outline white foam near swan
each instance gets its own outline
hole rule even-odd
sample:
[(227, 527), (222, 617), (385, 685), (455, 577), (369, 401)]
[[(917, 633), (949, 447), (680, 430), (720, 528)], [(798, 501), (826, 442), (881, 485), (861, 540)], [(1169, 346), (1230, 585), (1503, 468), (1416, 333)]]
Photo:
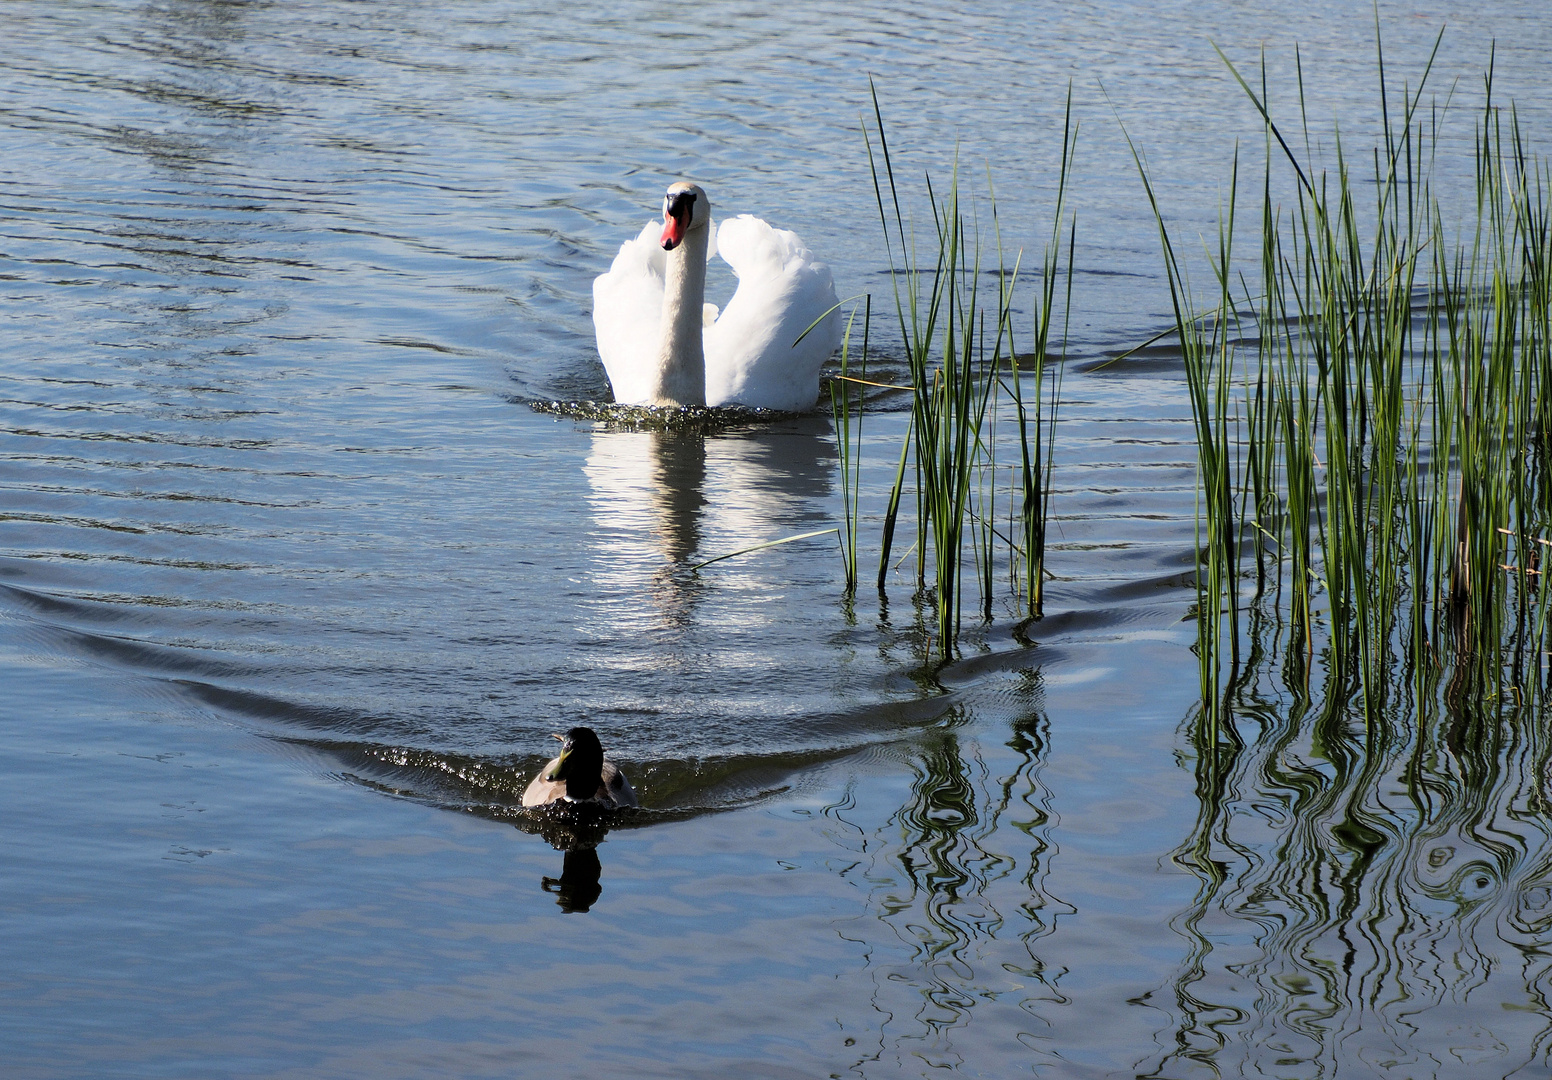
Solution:
[[(818, 371), (840, 343), (841, 325), (831, 273), (794, 234), (749, 215), (734, 216), (713, 233), (709, 201), (700, 186), (682, 181), (667, 188), (661, 226), (651, 221), (637, 237), (623, 243), (609, 271), (594, 280), (594, 322), (599, 352), (618, 403), (655, 406), (732, 405), (788, 411), (810, 410), (818, 396)], [(739, 282), (734, 296), (722, 312), (704, 301), (707, 260), (714, 251), (730, 264)], [(804, 332), (823, 315), (823, 320), (804, 336)]]

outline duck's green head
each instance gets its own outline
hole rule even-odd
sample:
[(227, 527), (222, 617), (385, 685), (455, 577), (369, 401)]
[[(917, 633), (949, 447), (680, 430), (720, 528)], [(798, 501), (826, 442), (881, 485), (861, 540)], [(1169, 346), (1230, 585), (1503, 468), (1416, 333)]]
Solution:
[(575, 727), (565, 734), (561, 752), (544, 775), (544, 779), (552, 782), (565, 780), (567, 787), (567, 796), (572, 799), (585, 800), (594, 798), (600, 786), (604, 755), (600, 742), (595, 732), (586, 727)]

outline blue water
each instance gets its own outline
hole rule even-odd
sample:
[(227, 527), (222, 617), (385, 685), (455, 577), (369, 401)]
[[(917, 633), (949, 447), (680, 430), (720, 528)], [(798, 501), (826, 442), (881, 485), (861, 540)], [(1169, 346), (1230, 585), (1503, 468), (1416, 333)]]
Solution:
[[(506, 3), (11, 3), (0, 22), (0, 822), (0, 1030), (8, 1076), (529, 1076), (565, 1068), (637, 1076), (1246, 1076), (1529, 1077), (1548, 1073), (1552, 847), (1544, 822), (1544, 747), (1510, 737), (1434, 767), (1452, 780), (1427, 812), (1401, 798), (1414, 751), (1452, 745), (1421, 734), (1352, 765), (1342, 740), (1275, 701), (1246, 723), (1247, 750), (1213, 797), (1194, 746), (1194, 453), (1177, 361), (1166, 352), (1096, 368), (1168, 324), (1157, 237), (1119, 121), (1142, 149), (1179, 235), (1215, 230), (1235, 141), (1258, 162), (1261, 129), (1210, 40), (1250, 71), (1265, 48), (1274, 101), (1293, 109), (1293, 43), (1299, 42), (1312, 125), (1360, 145), (1378, 125), (1373, 10), (1197, 4), (938, 9), (835, 4), (545, 7)], [(590, 283), (681, 175), (704, 184), (718, 213), (755, 212), (797, 232), (834, 269), (840, 293), (887, 295), (889, 278), (861, 128), (873, 76), (917, 227), (927, 228), (922, 173), (995, 193), (1003, 241), (1032, 261), (1048, 233), (1067, 84), (1082, 131), (1072, 204), (1080, 226), (1044, 620), (1023, 631), (1012, 600), (967, 627), (957, 664), (935, 668), (909, 559), (892, 572), (886, 598), (844, 599), (833, 535), (690, 571), (699, 559), (836, 523), (841, 502), (831, 422), (823, 415), (699, 434), (634, 431), (533, 411), (529, 402), (608, 397), (591, 339)], [(1543, 150), (1552, 136), (1548, 21), (1536, 4), (1380, 6), (1390, 78), (1415, 83), (1441, 26), (1448, 26), (1430, 84), (1453, 98), (1437, 189), (1465, 193), (1483, 68), (1497, 39), (1495, 87)], [(601, 894), (557, 904), (563, 856), (509, 809), (559, 729), (595, 726), (649, 808), (599, 847)], [(879, 510), (906, 425), (884, 398), (866, 420), (864, 559), (876, 559)], [(1357, 808), (1382, 838), (1355, 857), (1345, 825)]]

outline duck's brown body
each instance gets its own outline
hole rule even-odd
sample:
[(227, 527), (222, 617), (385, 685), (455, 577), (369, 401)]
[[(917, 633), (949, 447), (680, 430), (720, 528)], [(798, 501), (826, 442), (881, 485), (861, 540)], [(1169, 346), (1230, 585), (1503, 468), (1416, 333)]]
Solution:
[(548, 763), (525, 789), (522, 799), (523, 807), (534, 807), (561, 802), (594, 804), (608, 809), (631, 808), (639, 805), (635, 792), (621, 770), (613, 763), (606, 760), (596, 734), (587, 728), (574, 728), (564, 737), (562, 753)]
[[(574, 802), (579, 801), (595, 802), (609, 808), (637, 807), (639, 803), (629, 781), (613, 762), (605, 761), (600, 776), (600, 782), (595, 794), (588, 800), (569, 799)], [(533, 807), (560, 801), (568, 801), (568, 784), (566, 780), (549, 780), (545, 778), (559, 759), (554, 759), (527, 786), (522, 797), (522, 806)]]

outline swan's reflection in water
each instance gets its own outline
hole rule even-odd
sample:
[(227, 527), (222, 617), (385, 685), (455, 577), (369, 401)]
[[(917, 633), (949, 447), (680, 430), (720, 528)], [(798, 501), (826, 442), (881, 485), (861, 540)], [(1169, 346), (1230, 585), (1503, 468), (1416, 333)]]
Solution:
[[(604, 553), (658, 554), (670, 562), (683, 562), (699, 548), (707, 465), (705, 437), (698, 433), (656, 432), (595, 432), (585, 467), (592, 495), (592, 505), (596, 526), (614, 533)], [(639, 540), (635, 546), (625, 542), (631, 533)]]
[[(641, 675), (738, 663), (737, 656), (761, 650), (769, 656), (780, 644), (762, 632), (779, 613), (756, 601), (771, 584), (759, 578), (777, 566), (791, 572), (780, 550), (719, 567), (714, 581), (727, 600), (706, 617), (696, 615), (708, 586), (690, 567), (697, 561), (828, 524), (833, 452), (825, 420), (810, 417), (733, 432), (597, 430), (584, 466), (592, 518), (584, 626), (600, 647), (594, 655), (602, 666)], [(662, 693), (677, 694), (683, 687), (665, 683)], [(826, 561), (801, 555), (812, 564), (831, 569)]]
[(589, 484), (599, 562), (594, 572), (599, 582), (621, 589), (655, 582), (654, 598), (662, 602), (665, 591), (686, 595), (683, 579), (662, 573), (668, 567), (773, 539), (796, 526), (823, 519), (829, 511), (821, 503), (829, 494), (833, 453), (825, 421), (811, 418), (720, 435), (696, 431), (595, 431), (584, 469)]

